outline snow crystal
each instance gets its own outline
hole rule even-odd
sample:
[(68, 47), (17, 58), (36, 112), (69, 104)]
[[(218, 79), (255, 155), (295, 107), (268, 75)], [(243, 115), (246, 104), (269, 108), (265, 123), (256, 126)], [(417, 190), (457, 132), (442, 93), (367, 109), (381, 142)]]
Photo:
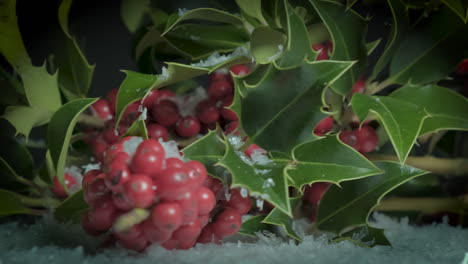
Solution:
[(142, 111), (140, 111), (140, 109), (139, 108), (139, 112), (141, 112), (141, 113), (139, 117), (138, 118), (139, 121), (145, 121), (147, 118), (147, 109), (146, 107), (142, 107)]
[(270, 169), (254, 169), (254, 170), (256, 174), (260, 174), (264, 175), (270, 172), (272, 170)]
[(178, 11), (178, 15), (181, 16), (185, 15), (186, 13), (190, 11), (190, 9), (184, 8), (179, 8)]
[(206, 60), (201, 60), (197, 63), (192, 63), (191, 66), (198, 67), (208, 67), (216, 65), (224, 62), (232, 58), (243, 56), (249, 57), (250, 55), (246, 47), (237, 47), (231, 54), (223, 55), (222, 55), (217, 52), (212, 53)]
[(273, 55), (267, 58), (268, 62), (269, 60), (270, 62), (275, 60), (276, 59), (282, 54), (283, 50), (283, 45), (279, 44), (277, 48), (278, 48), (277, 52)]
[(256, 201), (256, 205), (257, 207), (260, 211), (263, 210), (264, 200), (265, 199), (257, 198)]
[(207, 92), (204, 88), (200, 86), (195, 89), (194, 92), (186, 96), (180, 96), (172, 97), (171, 100), (177, 104), (180, 111), (181, 116), (185, 117), (188, 116), (195, 116), (196, 112), (196, 108), (199, 103), (204, 100), (208, 98)]
[(199, 36), (195, 36), (191, 35), (188, 37), (192, 40), (196, 40), (194, 41), (200, 40), (200, 37)]
[(263, 188), (271, 188), (275, 186), (275, 183), (273, 179), (271, 178), (266, 179), (263, 183), (262, 189)]
[[(291, 241), (286, 242), (281, 238), (269, 232), (258, 233), (256, 241), (250, 242), (246, 236), (237, 238), (237, 240), (220, 245), (212, 244), (198, 244), (195, 248), (188, 250), (166, 250), (157, 245), (149, 247), (145, 253), (137, 254), (119, 248), (96, 250), (102, 239), (89, 236), (84, 233), (79, 224), (60, 224), (48, 218), (38, 219), (36, 223), (29, 225), (17, 222), (1, 222), (0, 227), (0, 237), (5, 238), (0, 240), (0, 263), (8, 264), (25, 263), (43, 264), (58, 263), (85, 263), (106, 264), (117, 263), (121, 264), (140, 263), (202, 263), (206, 264), (217, 263), (231, 263), (235, 264), (254, 263), (330, 263), (391, 264), (395, 263), (404, 264), (434, 263), (441, 264), (468, 264), (468, 254), (466, 245), (468, 244), (468, 229), (452, 227), (445, 224), (435, 224), (423, 226), (411, 226), (404, 220), (397, 221), (383, 215), (377, 215), (371, 225), (375, 227), (386, 229), (385, 233), (393, 246), (378, 246), (371, 248), (360, 247), (348, 241), (329, 245), (327, 236), (321, 235), (308, 235), (304, 237), (302, 242), (298, 244)], [(301, 233), (293, 221), (293, 229), (300, 237)]]
[(229, 134), (227, 137), (230, 144), (237, 150), (242, 146), (244, 142), (241, 137), (237, 135)]
[(82, 181), (83, 176), (81, 172), (81, 169), (76, 166), (69, 166), (71, 167), (67, 167), (64, 169), (64, 173), (66, 173), (73, 177), (77, 183), (71, 186), (70, 186), (69, 190), (70, 194), (74, 193), (80, 190), (81, 189)]
[(164, 65), (162, 68), (161, 74), (159, 76), (159, 80), (162, 80), (163, 81), (168, 79), (170, 74), (169, 73), (166, 67)]
[(170, 141), (165, 142), (160, 138), (159, 137), (159, 142), (163, 147), (165, 151), (165, 159), (173, 157), (182, 160), (183, 160), (183, 158), (180, 154), (180, 152), (177, 145), (177, 142), (173, 140), (168, 140)]
[(224, 191), (225, 199), (226, 201), (230, 201), (231, 195), (231, 194), (228, 188), (225, 188)]
[(90, 163), (88, 164), (82, 166), (82, 167), (84, 171), (83, 175), (84, 174), (85, 174), (90, 171), (93, 170), (100, 170), (101, 168), (101, 164), (99, 163)]
[(272, 163), (273, 161), (269, 159), (267, 155), (261, 149), (257, 149), (252, 152), (251, 157), (252, 161), (256, 164), (262, 165), (266, 165)]
[(221, 68), (220, 68), (215, 71), (216, 73), (225, 74), (229, 74), (230, 70), (229, 72), (229, 68), (225, 67)]
[(243, 198), (247, 198), (248, 196), (248, 191), (247, 189), (242, 187), (240, 190), (240, 194)]
[(243, 162), (249, 165), (253, 165), (256, 163), (250, 159), (246, 154), (245, 156), (245, 153), (241, 151), (235, 151), (235, 152), (240, 158)]
[(123, 143), (123, 148), (125, 153), (126, 152), (132, 158), (135, 153), (137, 148), (142, 141), (143, 143), (143, 138), (139, 137), (131, 137), (131, 138)]

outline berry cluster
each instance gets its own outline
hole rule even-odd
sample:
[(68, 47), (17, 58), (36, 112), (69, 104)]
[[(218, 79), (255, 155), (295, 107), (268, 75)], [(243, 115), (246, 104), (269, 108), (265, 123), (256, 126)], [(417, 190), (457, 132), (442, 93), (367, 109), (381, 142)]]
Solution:
[[(162, 140), (149, 139), (144, 141), (137, 137), (127, 137), (111, 145), (105, 152), (103, 159), (103, 170), (91, 170), (83, 176), (83, 189), (84, 197), (90, 208), (83, 216), (82, 225), (85, 231), (93, 235), (100, 235), (107, 232), (123, 247), (137, 251), (141, 251), (151, 244), (159, 244), (168, 249), (185, 249), (193, 247), (197, 242), (215, 242), (235, 233), (239, 230), (242, 222), (241, 217), (250, 210), (250, 200), (239, 195), (235, 190), (231, 190), (231, 200), (219, 203), (216, 195), (225, 191), (221, 182), (209, 176), (203, 164), (197, 161), (183, 161), (178, 152), (168, 148)], [(149, 217), (122, 230), (117, 231), (113, 229), (116, 220), (129, 214), (136, 208), (148, 209)]]
[(365, 123), (360, 127), (355, 128), (352, 130), (346, 130), (341, 132), (339, 136), (340, 140), (349, 145), (361, 153), (367, 153), (373, 151), (377, 147), (378, 143), (378, 137), (376, 132), (374, 128)]

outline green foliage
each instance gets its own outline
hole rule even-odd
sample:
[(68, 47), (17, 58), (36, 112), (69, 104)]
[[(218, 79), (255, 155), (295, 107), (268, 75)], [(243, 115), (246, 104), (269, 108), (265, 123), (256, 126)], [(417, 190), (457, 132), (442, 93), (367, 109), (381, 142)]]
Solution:
[(145, 121), (143, 120), (137, 120), (131, 125), (127, 131), (122, 137), (131, 136), (136, 136), (141, 137), (146, 140), (147, 138), (148, 140), (148, 133), (146, 127)]
[(375, 228), (367, 225), (362, 226), (345, 233), (338, 237), (334, 238), (331, 242), (336, 243), (346, 240), (356, 244), (360, 246), (367, 247), (371, 247), (377, 245), (385, 245), (383, 246), (391, 245), (384, 233), (384, 229)]
[[(267, 216), (262, 222), (263, 223), (274, 225), (281, 227), (288, 236), (298, 241), (301, 241), (301, 239), (295, 231), (294, 232), (291, 216), (289, 216), (276, 208), (274, 208)], [(301, 201), (301, 197), (297, 198), (290, 198), (289, 201), (291, 205), (292, 208), (296, 208)]]
[(18, 195), (16, 193), (6, 190), (4, 190), (0, 189), (0, 200), (2, 205), (0, 208), (0, 217), (5, 216), (17, 214), (28, 214), (35, 215), (36, 213), (32, 210), (22, 204), (20, 200)]
[(241, 229), (237, 232), (244, 235), (255, 236), (257, 232), (261, 232), (270, 228), (270, 225), (267, 224), (262, 221), (266, 218), (266, 215), (256, 215), (258, 216), (253, 216), (248, 219), (242, 223)]
[(213, 176), (217, 176), (217, 172), (214, 165), (223, 158), (225, 151), (225, 145), (223, 141), (219, 137), (217, 134), (217, 131), (211, 131), (203, 137), (183, 149), (184, 157), (190, 160), (196, 160), (204, 164), (208, 172)]
[(84, 212), (88, 207), (87, 203), (85, 201), (83, 196), (83, 192), (80, 190), (67, 198), (63, 201), (55, 208), (54, 213), (54, 217), (58, 220), (62, 222), (70, 222), (79, 223)]
[(144, 18), (149, 9), (151, 1), (149, 0), (123, 0), (121, 4), (121, 16), (124, 23), (127, 28), (130, 32), (136, 32), (137, 30), (143, 23)]

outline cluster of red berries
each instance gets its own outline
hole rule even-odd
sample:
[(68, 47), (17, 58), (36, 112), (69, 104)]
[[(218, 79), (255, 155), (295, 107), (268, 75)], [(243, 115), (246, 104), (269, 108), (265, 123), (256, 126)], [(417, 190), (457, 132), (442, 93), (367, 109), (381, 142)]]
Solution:
[(358, 127), (351, 130), (346, 130), (341, 132), (339, 136), (340, 140), (349, 145), (361, 153), (367, 153), (373, 151), (377, 147), (378, 143), (378, 136), (374, 128), (365, 123), (362, 127)]
[[(227, 236), (234, 234), (240, 229), (242, 222), (242, 215), (250, 211), (250, 199), (242, 197), (235, 190), (231, 190), (231, 199), (218, 204), (217, 193), (224, 192), (224, 186), (218, 181), (209, 176), (203, 164), (197, 161), (184, 162), (178, 157), (168, 157), (163, 145), (155, 139), (142, 140), (136, 137), (127, 137), (112, 145), (106, 150), (103, 161), (103, 170), (92, 170), (84, 174), (82, 183), (84, 197), (90, 208), (83, 216), (82, 225), (85, 231), (93, 235), (100, 235), (107, 232), (123, 247), (137, 251), (141, 251), (151, 244), (159, 244), (168, 249), (185, 249), (193, 247), (197, 242), (216, 242)], [(118, 217), (123, 217), (135, 208), (143, 208), (150, 212), (149, 217), (145, 220), (128, 227), (122, 231), (114, 231), (113, 226)]]

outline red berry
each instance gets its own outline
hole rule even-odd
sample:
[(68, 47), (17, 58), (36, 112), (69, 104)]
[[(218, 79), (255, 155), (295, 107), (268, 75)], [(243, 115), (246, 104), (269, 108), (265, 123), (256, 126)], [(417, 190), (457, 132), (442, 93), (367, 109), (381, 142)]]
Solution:
[(110, 189), (115, 192), (119, 192), (123, 191), (123, 185), (130, 180), (131, 174), (130, 176), (130, 171), (127, 164), (130, 157), (126, 152), (120, 152), (115, 156), (113, 160), (108, 167), (105, 179), (106, 186)]
[(330, 183), (324, 182), (316, 182), (311, 185), (307, 186), (306, 187), (304, 191), (304, 200), (308, 201), (310, 205), (317, 205), (326, 191), (330, 185)]
[(95, 200), (92, 205), (91, 209), (89, 213), (89, 219), (92, 226), (97, 230), (101, 231), (105, 231), (111, 228), (117, 216), (117, 209), (114, 205), (111, 199), (110, 195), (106, 195)]
[(202, 101), (197, 105), (196, 110), (196, 115), (197, 117), (202, 123), (207, 124), (215, 123), (219, 119), (220, 115), (219, 109), (216, 105), (215, 101), (208, 99)]
[(151, 219), (153, 224), (158, 228), (164, 231), (172, 232), (177, 229), (182, 225), (183, 219), (183, 212), (182, 208), (178, 203), (174, 202), (162, 202), (153, 207), (151, 214)]
[(119, 244), (125, 248), (135, 251), (139, 252), (143, 252), (148, 245), (148, 241), (145, 236), (141, 235), (135, 239), (131, 240), (121, 240), (120, 239)]
[(344, 143), (349, 145), (354, 148), (354, 149), (359, 150), (360, 147), (359, 144), (355, 131), (342, 131), (339, 135), (339, 139)]
[(172, 91), (165, 89), (160, 89), (162, 90), (158, 90), (157, 96), (158, 94), (157, 100), (165, 99), (170, 98), (172, 98), (176, 96)]
[(129, 241), (134, 240), (141, 236), (143, 232), (143, 229), (141, 225), (137, 224), (135, 224), (128, 229), (123, 231), (118, 232), (114, 232), (113, 234), (117, 239), (121, 240), (125, 240)]
[(96, 159), (98, 161), (102, 161), (106, 150), (108, 147), (108, 143), (101, 137), (99, 137), (92, 140), (93, 155)]
[(363, 153), (367, 153), (372, 151), (377, 147), (378, 143), (378, 138), (377, 134), (373, 128), (369, 126), (364, 126), (359, 129), (355, 130), (355, 134), (359, 143), (359, 148), (358, 150)]
[(118, 132), (116, 135), (114, 128), (112, 127), (106, 127), (102, 132), (103, 137), (106, 142), (110, 144), (112, 144), (118, 141), (119, 140), (119, 136)]
[(172, 231), (167, 231), (160, 229), (154, 225), (151, 219), (146, 219), (142, 224), (143, 230), (143, 234), (148, 241), (158, 244), (163, 243), (167, 241), (171, 238), (172, 234)]
[(124, 122), (128, 123), (132, 123), (136, 120), (138, 119), (138, 118), (141, 114), (140, 110), (139, 112), (141, 106), (140, 101), (136, 101), (127, 106), (127, 107), (124, 112), (122, 118)]
[(181, 207), (183, 211), (183, 219), (182, 224), (185, 225), (197, 220), (198, 216), (198, 202), (195, 191), (186, 191), (183, 196), (179, 199), (178, 198), (177, 202)]
[(153, 188), (153, 184), (152, 179), (148, 176), (144, 174), (133, 174), (128, 182), (125, 183), (125, 194), (133, 205), (134, 207), (143, 208), (147, 208), (151, 206), (155, 200), (155, 191)]
[(158, 140), (160, 138), (164, 141), (168, 141), (169, 137), (168, 135), (168, 131), (165, 127), (155, 123), (152, 123), (147, 126), (148, 137), (154, 139)]
[(262, 149), (262, 148), (255, 144), (251, 144), (245, 151), (244, 153), (249, 157), (251, 157), (251, 155), (255, 152), (256, 152), (264, 154), (268, 153), (265, 151), (267, 150)]
[(185, 192), (193, 188), (189, 184), (189, 178), (187, 170), (184, 168), (178, 168), (172, 167), (170, 168), (166, 168), (155, 180), (159, 188), (158, 192), (162, 198), (173, 200), (179, 199), (184, 196)]
[[(60, 182), (57, 176), (56, 175), (53, 179), (53, 191), (55, 195), (59, 198), (64, 198), (68, 197), (68, 193), (66, 192), (64, 187)], [(70, 188), (77, 185), (77, 182), (75, 178), (71, 175), (67, 173), (65, 173), (64, 176), (64, 184), (66, 185), (67, 189), (71, 189)]]
[(204, 215), (208, 214), (212, 211), (216, 204), (216, 198), (214, 194), (209, 188), (201, 186), (196, 191), (196, 197), (198, 204), (198, 214), (200, 215)]
[(219, 179), (213, 178), (210, 176), (207, 178), (211, 178), (211, 186), (209, 187), (213, 192), (217, 198), (224, 196), (224, 186), (222, 182)]
[(109, 193), (109, 189), (107, 187), (103, 178), (97, 178), (86, 187), (83, 191), (83, 195), (85, 200), (89, 205), (93, 204), (96, 200), (107, 195)]
[(217, 80), (217, 81), (210, 83), (210, 85), (208, 89), (208, 93), (209, 97), (216, 100), (220, 100), (224, 97), (233, 94), (233, 87), (232, 83), (226, 80)]
[(163, 156), (165, 155), (165, 151), (164, 148), (158, 140), (154, 139), (147, 139), (140, 143), (140, 146), (139, 144), (136, 152), (141, 152), (145, 153), (150, 152), (155, 152)]
[(182, 226), (174, 232), (172, 238), (177, 240), (181, 242), (186, 241), (193, 241), (197, 239), (201, 232), (201, 225), (199, 221), (195, 221), (191, 223), (186, 225)]
[(222, 202), (223, 206), (228, 207), (235, 209), (242, 215), (243, 215), (250, 211), (251, 207), (251, 202), (249, 198), (247, 197), (242, 197), (242, 196), (239, 189), (231, 189), (230, 195), (230, 199), (229, 200), (225, 200)]
[(124, 152), (124, 150), (122, 142), (118, 142), (111, 145), (110, 146), (105, 152), (104, 155), (104, 166), (105, 166), (111, 163), (115, 156), (120, 153)]
[(456, 73), (460, 75), (464, 75), (468, 74), (468, 58), (466, 59), (465, 59), (457, 65), (456, 72)]
[(229, 76), (227, 72), (222, 70), (218, 70), (213, 72), (210, 74), (210, 81), (212, 82), (220, 80), (228, 80), (228, 76)]
[(154, 139), (150, 139), (142, 142), (138, 147), (133, 157), (131, 164), (131, 168), (134, 173), (142, 173), (152, 177), (155, 177), (161, 173), (165, 164), (165, 155), (164, 150), (160, 143)]
[(194, 136), (198, 134), (199, 133), (201, 128), (200, 123), (197, 119), (191, 116), (187, 116), (179, 120), (176, 125), (176, 130), (179, 135), (183, 137), (189, 138)]
[(113, 118), (113, 112), (111, 109), (111, 107), (108, 101), (104, 99), (100, 99), (91, 105), (91, 109), (94, 115), (98, 116), (100, 119), (105, 120), (109, 120)]
[(319, 51), (319, 55), (318, 53), (316, 60), (319, 61), (323, 60), (327, 60), (329, 59), (328, 50), (326, 46), (322, 44), (318, 43), (317, 44), (313, 44), (312, 47), (315, 51)]
[(154, 104), (152, 110), (152, 115), (155, 120), (161, 125), (168, 127), (173, 125), (180, 119), (180, 115), (179, 110), (177, 104), (172, 101), (165, 99), (161, 99)]
[(206, 214), (204, 215), (198, 215), (198, 220), (200, 223), (202, 227), (204, 227), (209, 223), (211, 218), (210, 214)]
[(150, 91), (142, 101), (143, 106), (147, 108), (149, 110), (151, 109), (153, 105), (157, 100), (159, 96), (158, 94), (158, 90), (154, 89)]
[(197, 161), (190, 161), (184, 164), (187, 165), (189, 169), (188, 171), (188, 175), (193, 185), (197, 186), (201, 186), (207, 177), (207, 172), (206, 168), (201, 162)]
[(200, 243), (211, 243), (220, 244), (221, 242), (221, 238), (217, 237), (214, 232), (213, 230), (213, 226), (214, 225), (210, 224), (203, 228), (202, 232), (198, 238), (197, 242)]
[(225, 124), (224, 130), (226, 134), (230, 134), (234, 132), (238, 127), (238, 121), (233, 121), (231, 122), (226, 125)]
[(103, 174), (101, 170), (96, 169), (86, 172), (83, 176), (82, 181), (82, 185), (83, 189), (87, 188), (88, 185), (96, 179), (100, 177), (103, 178), (104, 178), (105, 174)]
[(86, 210), (83, 214), (81, 220), (81, 225), (84, 231), (89, 234), (95, 236), (101, 235), (101, 234), (105, 232), (106, 231), (97, 230), (93, 225), (90, 220), (89, 215), (90, 210)]
[(119, 89), (115, 88), (111, 90), (107, 93), (107, 94), (105, 98), (109, 103), (110, 108), (113, 114), (114, 113), (115, 113), (118, 90)]
[(333, 117), (332, 116), (328, 116), (320, 121), (317, 125), (314, 130), (314, 133), (319, 136), (321, 136), (329, 132), (330, 132), (333, 127), (334, 123)]
[(133, 205), (130, 200), (126, 197), (124, 193), (118, 192), (114, 192), (112, 195), (112, 200), (114, 204), (118, 209), (122, 210), (127, 211), (133, 208)]
[(237, 121), (238, 119), (237, 114), (233, 111), (229, 109), (225, 108), (231, 106), (233, 101), (233, 97), (231, 96), (229, 96), (222, 100), (223, 106), (220, 111), (221, 114), (224, 119), (230, 121)]
[(242, 76), (247, 74), (250, 73), (250, 69), (247, 66), (240, 64), (236, 65), (235, 65), (230, 68), (230, 72), (231, 72), (235, 75)]
[(364, 93), (366, 88), (366, 84), (365, 80), (359, 79), (361, 80), (357, 80), (353, 86), (351, 93), (353, 94), (356, 93)]
[(236, 233), (240, 228), (242, 223), (242, 219), (241, 215), (236, 209), (226, 208), (222, 213), (217, 216), (215, 221), (213, 224), (213, 230), (215, 235), (219, 237), (224, 237), (232, 235)]

